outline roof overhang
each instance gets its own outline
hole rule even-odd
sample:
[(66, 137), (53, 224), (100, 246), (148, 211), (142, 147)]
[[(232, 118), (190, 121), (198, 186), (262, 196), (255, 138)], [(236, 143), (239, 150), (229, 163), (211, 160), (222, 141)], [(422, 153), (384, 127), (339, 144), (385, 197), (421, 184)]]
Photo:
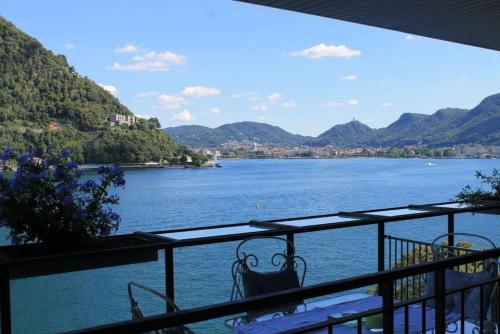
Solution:
[(500, 0), (235, 0), (237, 1), (261, 5), (341, 20), (422, 36), (474, 46), (500, 51)]

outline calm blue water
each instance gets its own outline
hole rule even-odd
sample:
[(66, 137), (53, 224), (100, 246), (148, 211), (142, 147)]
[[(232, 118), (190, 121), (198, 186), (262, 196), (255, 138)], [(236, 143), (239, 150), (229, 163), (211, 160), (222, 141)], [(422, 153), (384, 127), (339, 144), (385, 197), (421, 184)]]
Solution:
[[(425, 167), (425, 160), (367, 159), (344, 159), (340, 160), (253, 160), (223, 161), (224, 169), (168, 169), (127, 171), (127, 189), (119, 192), (122, 200), (118, 209), (123, 219), (119, 232), (148, 231), (181, 227), (241, 222), (253, 219), (263, 219), (332, 213), (340, 210), (347, 211), (450, 200), (468, 183), (474, 183), (473, 175), (475, 170), (489, 171), (500, 166), (500, 160), (437, 160), (434, 167)], [(133, 280), (163, 290), (164, 286), (163, 256), (158, 262), (14, 281), (12, 289), (15, 333), (47, 333), (78, 328), (129, 319), (129, 306), (126, 291), (126, 282)], [(360, 274), (376, 270), (376, 230), (370, 227), (312, 233), (296, 236), (297, 252), (307, 260), (308, 266), (306, 285)], [(235, 243), (178, 249), (175, 253), (177, 301), (181, 309), (229, 300), (231, 286), (230, 266), (234, 259)], [(428, 240), (446, 231), (446, 218), (436, 218), (388, 225), (387, 232), (396, 235)], [(456, 230), (485, 234), (500, 244), (500, 230), (495, 223), (500, 223), (499, 216), (485, 215), (464, 215), (457, 217)], [(149, 314), (161, 313), (163, 309), (161, 302), (147, 296), (140, 296), (142, 305)], [(197, 326), (198, 332), (225, 333), (219, 320)], [(268, 244), (260, 247), (264, 251), (276, 250)]]

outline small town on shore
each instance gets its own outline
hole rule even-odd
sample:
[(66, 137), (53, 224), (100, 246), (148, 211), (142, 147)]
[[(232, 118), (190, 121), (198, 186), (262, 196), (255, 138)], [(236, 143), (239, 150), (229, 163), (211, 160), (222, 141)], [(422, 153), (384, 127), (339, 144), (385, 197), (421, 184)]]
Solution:
[(491, 159), (500, 158), (500, 146), (489, 146), (478, 144), (465, 144), (441, 148), (431, 148), (423, 146), (407, 146), (402, 148), (366, 147), (342, 148), (336, 147), (332, 145), (321, 147), (299, 146), (295, 147), (279, 147), (270, 145), (260, 144), (253, 141), (229, 141), (221, 147), (213, 148), (202, 148), (195, 150), (196, 153), (210, 157), (210, 161), (215, 161), (219, 159), (246, 158), (279, 158), (283, 159), (290, 158), (341, 158), (364, 157), (399, 158), (445, 158), (468, 159)]

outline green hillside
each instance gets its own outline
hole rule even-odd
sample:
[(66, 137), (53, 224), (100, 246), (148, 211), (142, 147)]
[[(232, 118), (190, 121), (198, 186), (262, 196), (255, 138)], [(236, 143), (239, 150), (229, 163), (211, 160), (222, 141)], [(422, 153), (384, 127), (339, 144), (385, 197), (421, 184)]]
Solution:
[(78, 75), (73, 67), (69, 66), (64, 55), (57, 55), (46, 49), (37, 40), (22, 32), (4, 18), (0, 17), (0, 149), (11, 146), (21, 151), (32, 151), (41, 157), (50, 149), (57, 151), (67, 147), (72, 150), (80, 162), (143, 162), (173, 156), (178, 148), (173, 140), (162, 131), (158, 131), (157, 119), (143, 120), (132, 126), (110, 127), (107, 123), (108, 117), (113, 114), (132, 115), (132, 113), (113, 96), (90, 79)]
[(484, 99), (481, 103), (471, 110), (452, 108), (441, 109), (432, 114), (404, 113), (394, 122), (387, 127), (378, 129), (373, 129), (362, 123), (354, 120), (345, 124), (336, 125), (316, 137), (307, 137), (289, 133), (278, 127), (262, 123), (248, 122), (242, 122), (223, 125), (214, 129), (195, 125), (175, 127), (164, 129), (180, 143), (194, 147), (221, 147), (225, 143), (234, 140), (239, 141), (248, 140), (271, 146), (291, 147), (300, 145), (322, 147), (329, 145), (346, 148), (353, 147), (394, 147), (399, 148), (411, 145), (422, 146), (433, 148), (448, 147), (458, 144), (471, 144), (500, 145), (500, 94), (495, 94)]
[(175, 138), (180, 143), (192, 147), (216, 147), (230, 141), (248, 141), (271, 146), (278, 146), (293, 147), (301, 144), (310, 137), (292, 134), (278, 127), (263, 123), (245, 121), (223, 125), (214, 129), (207, 127), (196, 125), (190, 125), (166, 128), (165, 131)]

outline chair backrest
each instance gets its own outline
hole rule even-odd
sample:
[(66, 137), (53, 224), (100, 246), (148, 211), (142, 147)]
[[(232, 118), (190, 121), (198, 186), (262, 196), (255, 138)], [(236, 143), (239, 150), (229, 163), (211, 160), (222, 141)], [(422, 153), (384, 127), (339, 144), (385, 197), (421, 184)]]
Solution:
[[(231, 300), (235, 300), (288, 289), (302, 287), (304, 282), (307, 269), (306, 261), (302, 257), (295, 255), (295, 248), (293, 244), (285, 238), (275, 237), (255, 237), (243, 240), (236, 249), (236, 260), (232, 266), (233, 290), (232, 288)], [(268, 264), (272, 270), (263, 271), (259, 270), (264, 262), (252, 249), (251, 245), (255, 245), (259, 242), (266, 242), (266, 245), (272, 246), (269, 241), (277, 242), (283, 247), (282, 251), (271, 254)]]
[[(138, 303), (133, 294), (133, 288), (143, 290), (148, 292), (164, 300), (166, 304), (170, 305), (176, 313), (179, 309), (175, 303), (172, 300), (162, 293), (150, 287), (137, 283), (133, 282), (129, 282), (127, 287), (129, 299), (131, 306), (132, 320), (138, 320), (144, 318), (143, 312), (140, 308)], [(175, 327), (163, 329), (142, 334), (194, 334), (188, 327), (184, 326)]]
[[(477, 284), (488, 280), (498, 276), (498, 258), (494, 258), (465, 265), (452, 269), (447, 269), (445, 273), (445, 290), (454, 290)], [(461, 255), (482, 250), (468, 247), (452, 246), (441, 243), (445, 238), (458, 236), (467, 238), (467, 242), (471, 242), (476, 238), (486, 243), (490, 248), (496, 248), (496, 244), (491, 239), (477, 234), (469, 233), (453, 233), (451, 234), (443, 234), (434, 239), (431, 244), (432, 260), (437, 260)], [(481, 316), (480, 312), (481, 306), (480, 288), (476, 287), (465, 291), (464, 305), (465, 317), (474, 320), (479, 320)], [(498, 283), (483, 285), (483, 292), (484, 295), (482, 309), (486, 314), (491, 304), (498, 292)], [(460, 313), (461, 305), (461, 298), (459, 293), (455, 293), (447, 296), (446, 301), (446, 310), (449, 312)], [(434, 277), (433, 273), (428, 273), (426, 281), (425, 294), (434, 294)]]

